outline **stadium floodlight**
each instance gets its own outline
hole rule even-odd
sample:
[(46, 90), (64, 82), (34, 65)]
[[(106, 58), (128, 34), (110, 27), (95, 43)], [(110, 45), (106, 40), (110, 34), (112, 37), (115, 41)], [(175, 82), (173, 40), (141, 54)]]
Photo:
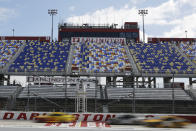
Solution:
[(175, 88), (174, 83), (174, 76), (175, 72), (173, 70), (172, 74), (173, 72), (173, 77), (172, 90), (172, 114), (175, 114), (175, 95), (174, 86)]
[(187, 32), (189, 31), (185, 30), (186, 37), (187, 39)]
[(114, 26), (115, 29), (118, 25), (119, 24), (113, 24)]
[(12, 30), (13, 36), (14, 38), (14, 33), (15, 29), (14, 28)]
[(57, 9), (48, 9), (48, 13), (51, 17), (52, 15), (52, 26), (51, 37), (52, 42), (53, 40), (53, 16), (57, 14)]
[(148, 13), (148, 10), (141, 9), (143, 10), (137, 10), (139, 11), (138, 14), (142, 16), (143, 26), (143, 42), (145, 42), (145, 35), (144, 22), (144, 15), (145, 17)]

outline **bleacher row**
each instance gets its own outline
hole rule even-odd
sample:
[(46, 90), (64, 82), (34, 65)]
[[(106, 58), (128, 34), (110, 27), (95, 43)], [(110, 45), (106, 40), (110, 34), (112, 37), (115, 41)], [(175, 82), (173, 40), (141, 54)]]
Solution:
[(19, 88), (18, 86), (0, 86), (0, 97), (3, 98), (7, 98), (12, 96), (13, 94), (14, 96), (15, 91), (16, 93)]
[[(172, 100), (172, 89), (170, 88), (136, 88), (135, 91), (135, 99), (152, 100)], [(109, 88), (107, 91), (109, 100), (110, 99), (132, 99), (133, 97), (133, 88)], [(191, 98), (185, 92), (185, 91), (179, 88), (175, 88), (175, 100), (191, 100)]]
[[(76, 88), (54, 87), (56, 86), (31, 86), (27, 87), (24, 87), (18, 94), (17, 98), (42, 98), (56, 98), (54, 99), (61, 98), (68, 98), (72, 99), (76, 98), (77, 94), (77, 92)], [(89, 99), (95, 99), (93, 98), (102, 99), (133, 99), (133, 88), (107, 88), (107, 98), (104, 94), (106, 93), (102, 90), (93, 88), (86, 88), (86, 97)], [(136, 88), (135, 91), (135, 99), (142, 100), (172, 100), (172, 89), (170, 88)], [(19, 88), (17, 87), (1, 86), (0, 89), (0, 98), (6, 98), (12, 95)], [(175, 88), (174, 91), (175, 96), (175, 100), (192, 100), (192, 99), (183, 89), (179, 88)], [(190, 90), (195, 93), (194, 95), (196, 96), (195, 90)]]
[[(65, 96), (68, 98), (75, 98), (76, 96), (76, 88), (69, 88), (61, 87), (45, 86), (40, 86), (42, 87), (36, 86), (32, 86), (24, 88), (22, 92), (19, 94), (18, 98), (27, 98), (30, 94), (30, 97), (37, 97), (54, 98), (65, 98)], [(95, 92), (94, 94), (95, 88), (87, 88), (86, 92), (87, 96), (87, 98), (95, 98)], [(100, 96), (100, 93), (97, 89), (97, 95)], [(29, 94), (28, 93), (29, 90)]]
[[(128, 46), (130, 52), (137, 67), (140, 72), (144, 71), (148, 73), (164, 73), (191, 74), (196, 73), (195, 66), (191, 63), (181, 54), (169, 43), (158, 43), (154, 44), (150, 43), (129, 43), (125, 45), (121, 43), (107, 43), (84, 42), (72, 43), (54, 42), (50, 43), (46, 42), (31, 41), (26, 43), (26, 45), (19, 55), (9, 67), (7, 72), (50, 72), (48, 71), (57, 72), (63, 72), (66, 70), (66, 66), (68, 62), (68, 58), (70, 53), (70, 47), (73, 46), (73, 52), (71, 52), (72, 58), (71, 65), (69, 70), (81, 72), (96, 73), (116, 73), (130, 71), (133, 69), (129, 57), (125, 51), (125, 47)], [(12, 42), (1, 42), (0, 45), (1, 50), (0, 51), (1, 54), (0, 59), (0, 66), (5, 66), (20, 47), (22, 43)], [(186, 50), (190, 48), (188, 48), (181, 48)], [(194, 47), (189, 50), (195, 49), (195, 45)]]
[(191, 89), (191, 91), (193, 95), (195, 98), (196, 100), (196, 89)]

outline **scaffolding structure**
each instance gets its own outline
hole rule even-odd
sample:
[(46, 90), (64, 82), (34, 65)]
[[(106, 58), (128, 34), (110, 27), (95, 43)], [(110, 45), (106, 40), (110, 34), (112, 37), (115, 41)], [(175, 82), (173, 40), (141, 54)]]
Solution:
[(81, 80), (79, 84), (78, 82), (78, 85), (76, 89), (76, 93), (75, 104), (76, 109), (74, 110), (77, 112), (87, 112), (87, 103), (86, 90), (85, 86), (84, 86), (82, 81)]

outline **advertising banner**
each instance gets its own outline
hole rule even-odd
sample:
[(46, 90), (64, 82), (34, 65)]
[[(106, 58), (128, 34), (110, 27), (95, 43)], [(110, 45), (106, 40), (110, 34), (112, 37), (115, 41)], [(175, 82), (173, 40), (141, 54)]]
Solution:
[(72, 43), (81, 42), (94, 42), (99, 43), (112, 42), (125, 43), (125, 38), (118, 38), (104, 37), (72, 37), (71, 40)]
[(40, 83), (63, 83), (67, 82), (72, 83), (87, 82), (95, 82), (96, 79), (92, 78), (66, 78), (66, 79), (62, 77), (48, 77), (40, 76), (42, 77), (38, 76), (28, 76), (27, 78), (27, 82)]
[[(76, 115), (77, 123), (78, 121), (85, 122), (104, 122), (111, 118), (114, 118), (120, 115), (129, 115), (132, 113), (69, 113)], [(39, 115), (45, 115), (49, 113), (50, 112), (22, 112), (4, 111), (0, 111), (0, 120), (35, 120), (35, 117)], [(141, 119), (148, 119), (154, 117), (170, 115), (181, 117), (182, 117), (189, 120), (193, 123), (196, 123), (196, 115), (192, 114), (132, 114)]]

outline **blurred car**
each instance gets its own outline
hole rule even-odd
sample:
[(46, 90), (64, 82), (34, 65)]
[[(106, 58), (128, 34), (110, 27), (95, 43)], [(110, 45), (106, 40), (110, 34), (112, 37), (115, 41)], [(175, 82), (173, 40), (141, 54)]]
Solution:
[(46, 115), (42, 115), (35, 117), (35, 119), (36, 117), (35, 122), (43, 123), (41, 122), (57, 122), (55, 123), (62, 122), (74, 122), (76, 120), (76, 116), (72, 114), (68, 114), (61, 112), (52, 112), (54, 113), (50, 113)]
[(142, 121), (135, 116), (133, 115), (122, 115), (118, 116), (114, 118), (109, 119), (105, 122), (108, 124), (113, 125), (138, 125), (142, 124)]
[(163, 127), (172, 128), (178, 128), (183, 127), (189, 124), (190, 124), (189, 120), (184, 119), (180, 117), (174, 116), (160, 116), (162, 117), (155, 118), (144, 120), (143, 121), (146, 126), (151, 127), (158, 127), (163, 128), (161, 127), (165, 128)]

